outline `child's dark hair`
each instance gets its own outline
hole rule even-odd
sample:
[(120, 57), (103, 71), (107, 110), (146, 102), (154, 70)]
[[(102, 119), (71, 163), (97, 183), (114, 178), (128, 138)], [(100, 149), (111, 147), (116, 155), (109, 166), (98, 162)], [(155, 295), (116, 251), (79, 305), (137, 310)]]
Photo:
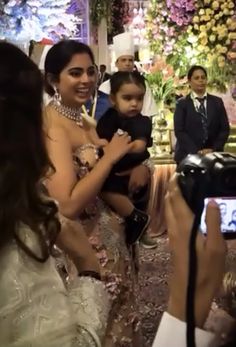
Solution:
[(110, 81), (111, 89), (110, 93), (113, 95), (115, 95), (119, 90), (123, 84), (126, 84), (133, 83), (137, 85), (142, 86), (146, 91), (145, 79), (139, 72), (135, 71), (131, 72), (125, 71), (119, 71), (115, 73), (114, 73), (111, 78)]

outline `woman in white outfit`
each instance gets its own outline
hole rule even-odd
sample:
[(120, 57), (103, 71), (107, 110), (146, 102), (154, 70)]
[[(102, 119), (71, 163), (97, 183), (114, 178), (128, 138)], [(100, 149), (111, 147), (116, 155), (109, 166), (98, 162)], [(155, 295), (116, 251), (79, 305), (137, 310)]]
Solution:
[[(68, 228), (66, 233), (60, 231), (60, 224), (57, 217), (57, 208), (54, 202), (45, 197), (42, 192), (42, 178), (49, 172), (53, 172), (53, 168), (48, 157), (43, 133), (42, 108), (43, 83), (41, 74), (37, 67), (20, 49), (6, 42), (0, 42), (0, 203), (1, 207), (0, 218), (0, 330), (0, 346), (13, 347), (39, 347), (43, 346), (52, 347), (101, 347), (106, 328), (108, 315), (110, 306), (107, 293), (101, 281), (98, 264), (87, 238), (81, 241), (83, 247), (79, 254), (75, 242), (78, 238), (73, 229)], [(61, 248), (73, 259), (76, 266), (80, 272), (72, 286), (65, 287), (63, 282), (57, 271), (52, 253), (55, 242), (59, 243)]]

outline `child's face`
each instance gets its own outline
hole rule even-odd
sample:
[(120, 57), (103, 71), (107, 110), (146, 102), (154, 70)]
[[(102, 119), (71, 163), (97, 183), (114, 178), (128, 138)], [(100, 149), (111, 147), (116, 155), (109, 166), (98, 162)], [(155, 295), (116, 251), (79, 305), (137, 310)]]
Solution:
[(111, 95), (111, 100), (114, 106), (117, 110), (120, 113), (125, 116), (129, 117), (133, 117), (137, 115), (137, 114), (141, 112), (143, 105), (143, 101), (145, 93), (145, 88), (141, 85), (137, 85), (133, 83), (126, 83), (121, 86), (119, 90), (115, 95)]

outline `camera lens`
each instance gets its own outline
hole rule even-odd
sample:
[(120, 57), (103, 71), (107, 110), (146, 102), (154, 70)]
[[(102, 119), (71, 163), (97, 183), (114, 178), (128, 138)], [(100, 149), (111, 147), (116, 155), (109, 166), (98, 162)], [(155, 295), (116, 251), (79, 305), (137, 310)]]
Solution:
[(236, 167), (232, 168), (227, 168), (222, 174), (221, 180), (222, 184), (222, 188), (223, 186), (225, 190), (229, 191), (233, 194), (236, 194)]

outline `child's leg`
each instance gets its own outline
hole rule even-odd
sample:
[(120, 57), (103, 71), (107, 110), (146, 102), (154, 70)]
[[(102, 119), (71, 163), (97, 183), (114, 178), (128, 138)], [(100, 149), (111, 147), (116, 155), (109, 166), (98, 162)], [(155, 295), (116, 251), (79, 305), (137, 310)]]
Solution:
[(150, 217), (144, 212), (135, 208), (134, 206), (127, 196), (118, 193), (108, 192), (103, 192), (102, 195), (103, 199), (121, 216), (124, 217), (126, 225), (125, 231), (126, 235), (126, 241), (128, 245), (135, 244), (140, 238), (148, 227), (150, 221)]
[(130, 199), (126, 196), (118, 193), (112, 192), (103, 192), (102, 195), (102, 197), (106, 203), (114, 209), (120, 216), (125, 217), (129, 216), (132, 212), (134, 210), (134, 206)]

